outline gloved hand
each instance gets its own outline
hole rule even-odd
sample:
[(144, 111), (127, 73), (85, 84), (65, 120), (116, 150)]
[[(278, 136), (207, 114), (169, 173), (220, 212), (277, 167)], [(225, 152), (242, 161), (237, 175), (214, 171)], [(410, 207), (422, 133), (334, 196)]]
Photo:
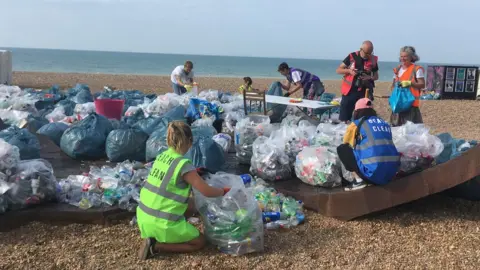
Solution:
[(410, 87), (411, 85), (411, 81), (401, 81), (400, 84), (402, 87)]
[(231, 189), (230, 187), (225, 187), (223, 188), (224, 194), (223, 195), (227, 194)]

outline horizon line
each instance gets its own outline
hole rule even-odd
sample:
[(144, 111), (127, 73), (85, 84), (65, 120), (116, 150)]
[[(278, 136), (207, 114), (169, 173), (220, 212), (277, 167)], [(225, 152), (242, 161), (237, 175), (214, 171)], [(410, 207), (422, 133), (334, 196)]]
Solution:
[[(146, 54), (152, 54), (169, 55), (192, 56), (201, 56), (222, 57), (245, 58), (255, 58), (278, 59), (303, 60), (315, 60), (338, 61), (342, 61), (342, 59), (336, 59), (314, 58), (295, 58), (289, 57), (267, 56), (252, 56), (230, 55), (221, 55), (207, 54), (177, 53), (151, 52), (122, 51), (109, 51), (105, 50), (85, 49), (73, 49), (51, 48), (45, 48), (23, 47), (12, 47), (6, 46), (5, 49), (21, 49), (44, 50), (49, 50), (72, 51), (92, 52), (109, 53), (121, 53)], [(419, 63), (438, 65), (464, 66), (480, 66), (480, 63), (474, 64), (456, 63), (434, 62), (428, 62), (420, 61)], [(378, 61), (380, 62), (398, 63), (398, 61), (391, 61), (382, 60)]]

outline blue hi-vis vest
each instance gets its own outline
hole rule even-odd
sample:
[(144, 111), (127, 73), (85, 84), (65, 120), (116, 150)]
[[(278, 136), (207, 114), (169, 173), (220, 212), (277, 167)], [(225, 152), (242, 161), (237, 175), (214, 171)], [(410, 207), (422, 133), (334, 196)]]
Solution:
[(359, 126), (361, 119), (354, 121), (359, 131), (354, 152), (360, 172), (364, 176), (373, 183), (379, 185), (383, 185), (390, 182), (396, 174), (400, 165), (400, 156), (393, 142), (392, 137), (391, 129), (390, 125), (383, 120), (377, 117), (369, 117), (368, 119), (364, 120), (360, 127)]

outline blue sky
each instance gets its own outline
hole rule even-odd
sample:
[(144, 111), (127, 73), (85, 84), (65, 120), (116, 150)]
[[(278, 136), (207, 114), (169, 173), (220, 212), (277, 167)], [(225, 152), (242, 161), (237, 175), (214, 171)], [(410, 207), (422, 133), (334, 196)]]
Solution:
[(0, 18), (0, 46), (11, 47), (71, 49), (221, 55), (332, 59), (341, 59), (348, 53), (358, 48), (363, 40), (370, 39), (375, 43), (375, 52), (383, 61), (396, 61), (399, 48), (404, 45), (414, 45), (423, 62), (478, 64), (480, 60), (477, 45), (480, 41), (476, 12), (480, 9), (480, 0), (435, 1), (431, 0), (406, 0), (398, 1), (376, 0), (361, 1), (355, 0), (330, 1), (314, 0), (185, 0), (181, 1), (163, 0), (0, 0), (2, 11)]

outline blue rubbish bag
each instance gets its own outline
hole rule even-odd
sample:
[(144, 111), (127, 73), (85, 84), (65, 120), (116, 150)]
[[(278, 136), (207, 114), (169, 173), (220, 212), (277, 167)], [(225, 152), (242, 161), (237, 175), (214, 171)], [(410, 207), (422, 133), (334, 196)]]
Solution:
[(82, 104), (92, 102), (94, 102), (93, 96), (88, 86), (83, 84), (78, 84), (73, 88), (68, 90), (68, 95), (70, 100), (78, 104)]
[(166, 113), (162, 116), (170, 118), (172, 121), (179, 120), (185, 120), (185, 115), (186, 111), (184, 107), (180, 105), (181, 106), (177, 106)]
[[(465, 151), (469, 150), (470, 148), (463, 148), (461, 147), (466, 141), (462, 139), (456, 139), (452, 137), (450, 133), (442, 133), (436, 136), (442, 141), (442, 142), (444, 146), (444, 150), (442, 152), (435, 160), (437, 164), (437, 165), (448, 161), (459, 156)], [(471, 140), (473, 141), (468, 141), (470, 147), (473, 147), (477, 145), (477, 141)]]
[(185, 157), (191, 160), (193, 164), (196, 168), (205, 168), (212, 172), (217, 172), (222, 170), (225, 163), (225, 154), (223, 150), (220, 145), (215, 142), (211, 137), (204, 136), (194, 137), (192, 146), (188, 152), (186, 153)]
[(191, 119), (192, 119), (192, 121), (205, 117), (215, 116), (216, 119), (219, 119), (220, 108), (216, 105), (209, 102), (208, 101), (196, 98), (191, 98), (189, 102), (189, 105), (186, 112), (185, 116)]
[(74, 110), (76, 105), (76, 103), (71, 100), (66, 100), (68, 99), (64, 100), (63, 100), (57, 103), (56, 106), (61, 106), (65, 109), (64, 110), (66, 116), (71, 116), (74, 114)]
[(160, 129), (168, 127), (168, 123), (172, 120), (166, 117), (159, 117), (157, 118), (153, 117), (149, 117), (138, 121), (138, 122), (132, 125), (132, 128), (135, 128), (141, 130), (149, 135), (151, 135), (155, 130)]
[(389, 99), (389, 103), (393, 113), (399, 113), (407, 111), (411, 108), (413, 103), (415, 100), (415, 98), (411, 92), (409, 88), (405, 88), (400, 86), (397, 84), (394, 89)]
[(108, 119), (95, 113), (92, 113), (79, 122), (73, 125), (64, 132), (60, 142), (61, 149), (69, 156), (74, 159), (97, 159), (105, 156), (105, 144), (107, 136), (112, 130), (112, 124)]
[(6, 140), (6, 142), (19, 148), (21, 160), (31, 159), (35, 159), (40, 158), (40, 150), (41, 148), (40, 143), (37, 137), (26, 129), (21, 129), (15, 126), (12, 126), (8, 128), (0, 131), (0, 139)]
[(33, 131), (34, 132), (38, 131), (40, 128), (49, 123), (48, 120), (43, 117), (29, 115), (27, 118), (28, 125), (29, 129)]
[(146, 142), (146, 145), (145, 158), (147, 162), (154, 160), (157, 156), (167, 150), (168, 148), (166, 140), (166, 136), (167, 130), (166, 128), (161, 128), (163, 129), (158, 129), (152, 133)]
[(50, 123), (45, 125), (38, 130), (37, 133), (46, 136), (51, 140), (58, 146), (60, 146), (60, 141), (63, 134), (69, 127), (67, 124), (59, 122), (55, 123)]
[(119, 129), (111, 131), (106, 140), (106, 154), (110, 161), (115, 162), (122, 162), (126, 160), (135, 161), (145, 161), (145, 156), (146, 142), (149, 137), (147, 134), (140, 130), (130, 128), (128, 129)]
[[(267, 103), (267, 110), (272, 110), (272, 114), (270, 116), (271, 122), (274, 123), (278, 123), (282, 121), (282, 117), (287, 107), (286, 105), (281, 105), (277, 104)], [(281, 83), (279, 82), (273, 82), (270, 86), (269, 90), (267, 91), (267, 95), (282, 96), (283, 96), (283, 91), (281, 87)]]

